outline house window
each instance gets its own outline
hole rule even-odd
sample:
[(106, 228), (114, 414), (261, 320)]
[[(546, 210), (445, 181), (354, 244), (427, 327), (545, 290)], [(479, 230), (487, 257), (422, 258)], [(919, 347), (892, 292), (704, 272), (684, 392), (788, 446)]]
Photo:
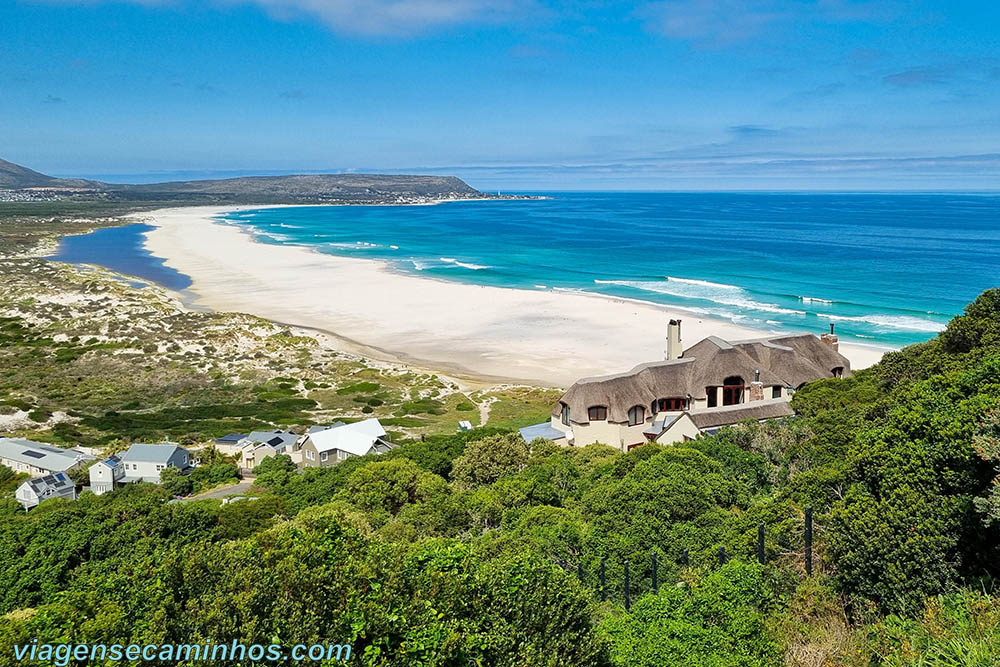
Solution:
[(706, 387), (707, 401), (707, 407), (712, 408), (717, 406), (717, 387), (712, 386), (710, 387)]
[(657, 400), (654, 404), (654, 411), (657, 412), (680, 411), (685, 409), (687, 402), (685, 398), (676, 398), (662, 398)]
[(163, 470), (165, 466), (158, 464), (156, 467), (157, 472), (159, 472)]
[(725, 378), (723, 385), (723, 406), (739, 404), (743, 402), (743, 395), (745, 387), (742, 376), (732, 376)]
[(327, 462), (328, 460), (328, 454), (327, 452), (323, 452), (322, 454), (321, 452), (321, 461), (323, 462)]
[(641, 406), (635, 406), (628, 410), (628, 422), (629, 426), (633, 426), (644, 423), (645, 419), (645, 408)]
[(314, 452), (310, 450), (306, 450), (306, 458), (311, 461), (316, 459), (315, 458), (315, 454)]
[(842, 367), (836, 367), (832, 369), (832, 373), (833, 377), (839, 378), (843, 376), (844, 368)]
[(568, 405), (562, 403), (561, 417), (561, 421), (563, 425), (569, 426), (570, 422), (570, 409)]
[(607, 408), (602, 406), (595, 406), (588, 408), (588, 417), (589, 421), (603, 421), (607, 419)]
[(776, 385), (772, 387), (772, 399), (776, 399), (781, 397), (781, 387), (780, 385)]
[(338, 460), (343, 460), (347, 458), (347, 453), (343, 451), (339, 450), (338, 450), (337, 454)]

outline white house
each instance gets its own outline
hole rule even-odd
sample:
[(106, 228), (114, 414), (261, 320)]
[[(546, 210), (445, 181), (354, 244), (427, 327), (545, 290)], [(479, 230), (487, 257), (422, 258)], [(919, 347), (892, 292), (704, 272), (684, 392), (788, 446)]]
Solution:
[(38, 506), (41, 502), (53, 498), (65, 498), (69, 500), (76, 500), (76, 485), (64, 471), (26, 481), (17, 488), (16, 495), (17, 501), (27, 510)]
[(123, 466), (123, 474), (122, 483), (145, 482), (160, 483), (160, 473), (168, 467), (173, 467), (183, 471), (192, 467), (190, 455), (186, 450), (171, 442), (161, 444), (134, 444), (119, 457)]
[(120, 457), (116, 456), (111, 456), (92, 465), (89, 470), (90, 486), (90, 490), (97, 495), (101, 495), (121, 485), (125, 476), (125, 467)]
[(42, 477), (58, 472), (66, 472), (94, 459), (94, 457), (77, 450), (60, 448), (52, 445), (35, 442), (21, 438), (0, 438), (0, 464), (5, 466), (18, 473), (26, 473), (34, 477)]
[(378, 420), (373, 418), (350, 424), (337, 423), (328, 427), (313, 427), (296, 445), (296, 451), (302, 455), (301, 465), (305, 467), (326, 467), (334, 465), (352, 456), (362, 456), (368, 454), (381, 454), (390, 451), (394, 446), (385, 439), (387, 434)]

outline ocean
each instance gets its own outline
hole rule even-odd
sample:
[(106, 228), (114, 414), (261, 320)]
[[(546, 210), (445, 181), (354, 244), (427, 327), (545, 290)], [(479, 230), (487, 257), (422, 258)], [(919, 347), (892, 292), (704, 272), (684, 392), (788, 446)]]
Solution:
[[(250, 229), (262, 243), (305, 245), (325, 253), (382, 260), (399, 272), (445, 280), (522, 289), (585, 292), (666, 305), (694, 318), (716, 318), (771, 332), (823, 332), (833, 323), (842, 341), (894, 348), (931, 338), (984, 289), (1000, 286), (1000, 196), (967, 194), (630, 193), (544, 193), (549, 199), (468, 201), (429, 206), (305, 207), (247, 210), (225, 215), (222, 221)], [(55, 259), (96, 263), (177, 289), (186, 288), (190, 282), (142, 249), (143, 224), (66, 239)]]
[(773, 332), (824, 332), (832, 322), (844, 342), (896, 347), (929, 339), (984, 289), (1000, 286), (1000, 196), (945, 194), (590, 193), (549, 193), (549, 199), (453, 202), (434, 206), (384, 207), (303, 207), (244, 211), (225, 216), (228, 222), (251, 228), (261, 242), (304, 244), (326, 253), (383, 260), (401, 272), (453, 281), (537, 290), (579, 291), (669, 305), (695, 317), (712, 317)]

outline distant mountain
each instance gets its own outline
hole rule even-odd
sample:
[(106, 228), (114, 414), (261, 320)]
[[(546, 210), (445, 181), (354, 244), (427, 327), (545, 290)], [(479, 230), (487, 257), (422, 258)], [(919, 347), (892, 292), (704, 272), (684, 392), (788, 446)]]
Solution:
[(61, 188), (92, 188), (103, 184), (82, 179), (60, 179), (45, 175), (25, 167), (0, 159), (0, 188), (7, 189), (17, 189), (42, 187)]
[(211, 180), (198, 180), (136, 185), (112, 184), (88, 180), (55, 178), (0, 159), (0, 190), (20, 190), (53, 197), (94, 198), (133, 201), (157, 201), (283, 203), (287, 202), (402, 203), (432, 199), (461, 199), (487, 196), (455, 177), (407, 175), (353, 174), (328, 174), (246, 177)]
[(0, 188), (19, 188), (44, 186), (57, 179), (53, 178), (19, 165), (0, 159)]

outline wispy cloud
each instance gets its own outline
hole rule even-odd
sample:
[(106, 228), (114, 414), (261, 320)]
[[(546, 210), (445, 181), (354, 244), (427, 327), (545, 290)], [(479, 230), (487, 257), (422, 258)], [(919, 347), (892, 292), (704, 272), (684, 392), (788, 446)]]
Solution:
[(884, 76), (883, 81), (887, 84), (899, 87), (914, 87), (930, 85), (940, 85), (953, 80), (955, 72), (953, 68), (941, 66), (926, 66), (924, 67), (913, 67)]
[(42, 103), (56, 105), (63, 104), (67, 101), (64, 98), (48, 94)]
[[(423, 32), (431, 29), (476, 22), (502, 22), (525, 16), (528, 11), (537, 8), (536, 0), (211, 0), (214, 4), (224, 6), (257, 5), (279, 20), (294, 20), (304, 17), (311, 17), (319, 20), (335, 31), (373, 36), (390, 35), (406, 35)], [(115, 2), (126, 2), (148, 6), (194, 4), (202, 4), (193, 0), (46, 0), (63, 4), (93, 4)]]
[(724, 46), (753, 38), (778, 25), (793, 23), (817, 22), (885, 22), (895, 18), (901, 13), (897, 3), (886, 0), (658, 0), (647, 4), (637, 12), (651, 30), (673, 38), (693, 41), (714, 46)]

